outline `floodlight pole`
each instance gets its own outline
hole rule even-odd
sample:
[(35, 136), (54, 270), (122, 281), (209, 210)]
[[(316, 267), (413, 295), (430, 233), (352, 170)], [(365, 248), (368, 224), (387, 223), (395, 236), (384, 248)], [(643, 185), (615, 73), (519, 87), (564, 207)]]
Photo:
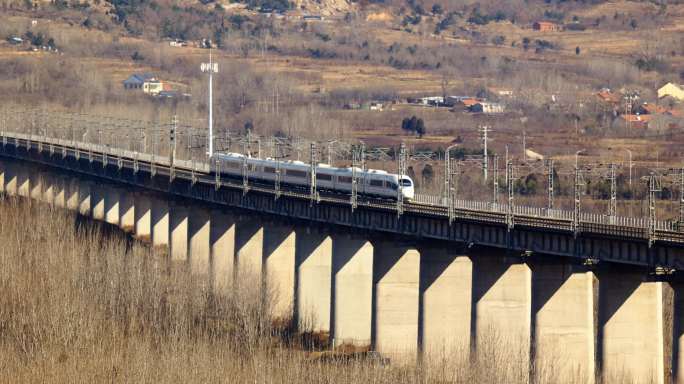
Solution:
[(207, 154), (210, 158), (213, 157), (213, 88), (213, 74), (218, 72), (218, 64), (213, 62), (211, 49), (210, 47), (209, 56), (209, 63), (201, 63), (201, 68), (202, 72), (208, 73), (208, 112), (208, 150)]

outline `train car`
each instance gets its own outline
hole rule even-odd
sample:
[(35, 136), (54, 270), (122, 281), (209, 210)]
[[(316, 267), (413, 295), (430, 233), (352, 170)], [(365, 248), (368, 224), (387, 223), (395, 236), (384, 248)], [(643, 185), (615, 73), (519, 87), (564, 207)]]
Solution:
[[(411, 178), (406, 175), (401, 176), (381, 170), (368, 170), (333, 167), (327, 164), (320, 164), (315, 167), (317, 190), (348, 194), (352, 193), (352, 176), (356, 173), (358, 194), (367, 196), (397, 199), (401, 182), (401, 192), (404, 199), (409, 200), (414, 199), (414, 184)], [(290, 185), (298, 187), (310, 187), (311, 179), (311, 168), (309, 164), (299, 161), (279, 161), (269, 158), (262, 159), (249, 157), (236, 153), (228, 153), (224, 154), (215, 154), (212, 160), (212, 171), (235, 177), (241, 177), (245, 171), (249, 178), (274, 183), (276, 182), (277, 169), (280, 173), (280, 181), (282, 185)]]

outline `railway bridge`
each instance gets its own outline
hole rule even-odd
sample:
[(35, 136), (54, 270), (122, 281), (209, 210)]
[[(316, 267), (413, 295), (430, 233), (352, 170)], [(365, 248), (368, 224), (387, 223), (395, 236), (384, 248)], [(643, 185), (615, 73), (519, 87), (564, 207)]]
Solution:
[(459, 201), (444, 205), (440, 199), (421, 198), (401, 204), (359, 197), (351, 203), (349, 197), (323, 194), (314, 198), (303, 190), (277, 189), (245, 179), (231, 179), (212, 172), (206, 163), (179, 160), (87, 143), (18, 133), (0, 132), (0, 193), (34, 199), (116, 225), (155, 246), (167, 248), (170, 262), (185, 263), (216, 291), (230, 291), (233, 286), (256, 272), (269, 287), (277, 291), (274, 316), (292, 318), (308, 330), (329, 336), (334, 345), (351, 344), (368, 347), (397, 360), (410, 360), (454, 352), (468, 355), (494, 344), (530, 367), (531, 374), (547, 363), (564, 376), (594, 382), (618, 373), (639, 382), (684, 382), (684, 287), (678, 271), (684, 266), (684, 235), (674, 223), (573, 214)]

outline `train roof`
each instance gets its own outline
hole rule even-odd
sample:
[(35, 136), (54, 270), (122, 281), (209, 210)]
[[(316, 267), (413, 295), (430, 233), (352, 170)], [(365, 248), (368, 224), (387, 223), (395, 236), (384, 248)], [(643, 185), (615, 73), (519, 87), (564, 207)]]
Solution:
[[(324, 163), (320, 163), (315, 166), (319, 170), (325, 170), (325, 172), (332, 172), (336, 174), (340, 174), (351, 175), (352, 171), (352, 167), (334, 167), (329, 164)], [(386, 170), (372, 169), (363, 170), (357, 166), (355, 170), (359, 175), (363, 174), (391, 178), (399, 178), (399, 174), (390, 173)], [(280, 165), (285, 168), (295, 168), (306, 169), (310, 168), (310, 164), (297, 160), (285, 160), (280, 161)], [(230, 153), (220, 153), (216, 155), (224, 159), (231, 159), (241, 160), (246, 157), (244, 154), (228, 152)], [(248, 161), (258, 163), (273, 163), (277, 161), (276, 159), (268, 158), (263, 158), (247, 157)], [(407, 175), (403, 175), (403, 178), (412, 179)]]

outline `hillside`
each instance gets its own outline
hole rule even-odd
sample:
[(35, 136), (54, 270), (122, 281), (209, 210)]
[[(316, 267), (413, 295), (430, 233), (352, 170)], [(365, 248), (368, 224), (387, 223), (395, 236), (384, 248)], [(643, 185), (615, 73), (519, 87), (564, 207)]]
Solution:
[[(681, 123), (674, 114), (642, 131), (629, 130), (619, 117), (625, 107), (607, 105), (595, 96), (602, 87), (611, 88), (617, 95), (636, 89), (642, 102), (658, 103), (655, 92), (662, 83), (684, 79), (684, 40), (680, 37), (684, 18), (683, 4), (627, 1), (561, 2), (431, 2), (405, 1), (361, 2), (304, 0), (296, 4), (275, 0), (256, 0), (239, 3), (148, 1), (114, 1), (89, 3), (37, 2), (29, 9), (18, 1), (0, 1), (0, 35), (4, 40), (16, 35), (26, 40), (20, 45), (0, 43), (0, 89), (11, 102), (155, 120), (167, 119), (178, 110), (199, 126), (206, 115), (206, 84), (198, 68), (209, 52), (198, 47), (203, 38), (212, 41), (215, 59), (220, 63), (217, 106), (221, 129), (238, 131), (248, 124), (265, 136), (279, 131), (314, 138), (336, 136), (365, 139), (378, 145), (397, 145), (401, 140), (418, 147), (443, 148), (458, 136), (470, 147), (479, 147), (477, 125), (488, 124), (498, 133), (491, 146), (501, 154), (505, 145), (520, 141), (524, 130), (529, 144), (544, 155), (563, 156), (585, 147), (597, 155), (606, 156), (604, 140), (637, 151), (645, 160), (654, 154), (638, 144), (645, 136), (673, 162), (680, 154), (675, 140)], [(505, 115), (472, 115), (461, 109), (421, 108), (405, 103), (409, 97), (444, 95), (477, 95), (506, 105)], [(153, 72), (178, 91), (193, 97), (165, 102), (122, 90), (121, 82), (135, 72)], [(402, 120), (413, 115), (425, 120), (428, 135), (419, 138), (400, 130)], [(347, 108), (379, 101), (387, 107), (378, 113)], [(533, 20), (554, 22), (559, 31), (539, 31), (532, 28)], [(187, 47), (170, 47), (173, 39), (187, 40)], [(677, 111), (682, 106), (671, 103), (663, 107)], [(53, 44), (56, 51), (42, 49)], [(498, 95), (503, 90), (513, 97)]]

